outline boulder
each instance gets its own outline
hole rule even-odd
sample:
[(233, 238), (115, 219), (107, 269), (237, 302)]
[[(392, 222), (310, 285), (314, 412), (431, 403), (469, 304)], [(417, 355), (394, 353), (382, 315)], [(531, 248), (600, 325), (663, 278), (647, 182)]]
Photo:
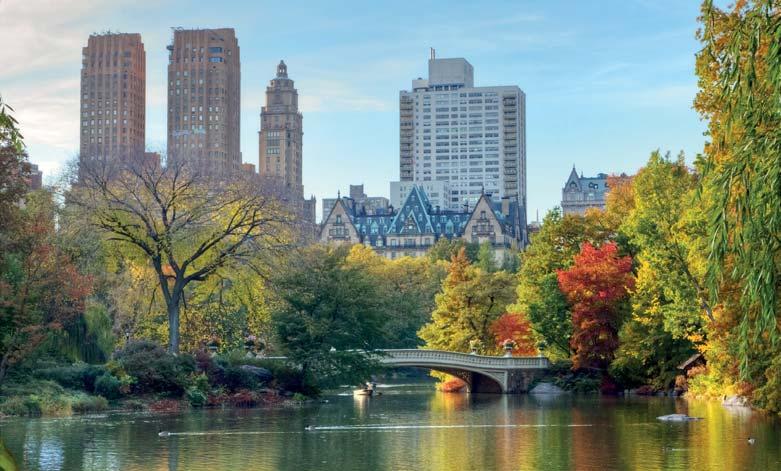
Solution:
[(690, 421), (703, 420), (699, 417), (692, 417), (685, 414), (672, 414), (670, 415), (666, 415), (657, 417), (657, 419), (661, 421), (676, 422), (686, 422)]
[(566, 392), (566, 391), (555, 385), (551, 383), (541, 382), (529, 391), (530, 394), (561, 394)]
[(272, 373), (268, 370), (264, 368), (247, 365), (243, 365), (239, 368), (244, 371), (252, 374), (257, 377), (260, 381), (264, 382), (268, 381), (273, 378)]

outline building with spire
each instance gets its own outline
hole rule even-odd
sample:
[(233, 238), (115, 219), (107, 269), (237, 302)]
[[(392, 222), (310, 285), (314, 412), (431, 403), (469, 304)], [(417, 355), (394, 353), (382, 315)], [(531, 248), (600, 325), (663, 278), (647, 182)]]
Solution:
[(579, 176), (574, 165), (562, 191), (562, 195), (561, 208), (564, 215), (571, 214), (576, 214), (583, 215), (589, 207), (604, 210), (606, 199), (606, 195), (609, 190), (608, 179), (608, 175), (604, 173), (600, 173), (593, 177), (584, 177), (582, 173)]
[(287, 66), (282, 59), (276, 68), (276, 76), (270, 82), (266, 89), (266, 105), (261, 108), (259, 138), (259, 153), (258, 170), (262, 184), (271, 187), (271, 192), (296, 208), (306, 222), (315, 223), (316, 200), (312, 197), (308, 200), (304, 200), (304, 192), (302, 175), (303, 159), (303, 117), (298, 108), (298, 93), (294, 85), (294, 81), (288, 77)]
[(298, 93), (294, 86), (294, 81), (288, 77), (287, 67), (283, 60), (277, 67), (276, 76), (266, 89), (266, 105), (262, 107), (260, 118), (259, 145), (259, 172), (261, 176), (276, 180), (290, 193), (303, 197), (302, 170), (302, 143), (303, 133), (302, 122), (303, 118), (298, 108)]

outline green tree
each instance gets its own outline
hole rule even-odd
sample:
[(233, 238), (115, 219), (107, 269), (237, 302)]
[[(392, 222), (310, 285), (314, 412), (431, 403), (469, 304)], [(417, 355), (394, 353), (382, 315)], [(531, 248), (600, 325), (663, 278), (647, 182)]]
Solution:
[(376, 362), (369, 353), (384, 346), (385, 336), (383, 328), (385, 323), (384, 308), (377, 284), (361, 267), (349, 264), (346, 260), (349, 248), (345, 247), (327, 247), (316, 245), (304, 249), (290, 257), (286, 264), (280, 267), (272, 281), (272, 285), (279, 297), (279, 302), (274, 305), (271, 316), (277, 350), (301, 367), (304, 377), (313, 386), (333, 384), (338, 381), (364, 381), (376, 366)]
[(431, 319), (431, 313), (434, 308), (435, 294), (440, 290), (442, 281), (446, 275), (447, 264), (441, 261), (433, 262), (424, 257), (405, 257), (389, 260), (379, 255), (370, 248), (359, 243), (351, 247), (348, 263), (358, 266), (370, 276), (376, 286), (385, 312), (384, 316), (387, 320), (385, 327), (387, 348), (414, 348), (420, 345), (421, 341), (417, 334), (418, 330)]
[[(656, 300), (650, 304), (660, 311), (666, 330), (677, 338), (704, 337), (704, 320), (714, 320), (705, 285), (705, 268), (704, 247), (706, 222), (696, 204), (697, 176), (687, 168), (682, 152), (674, 161), (669, 154), (663, 155), (656, 151), (651, 154), (648, 162), (633, 179), (634, 209), (621, 227), (623, 232), (629, 235), (637, 251), (636, 258), (640, 266), (637, 298)], [(635, 312), (650, 303), (643, 301), (636, 306)]]
[(498, 270), (492, 245), (490, 242), (486, 241), (479, 245), (479, 247), (476, 264), (480, 269), (487, 273), (492, 273)]
[(571, 313), (566, 299), (560, 291), (556, 273), (552, 273), (543, 277), (539, 286), (539, 298), (528, 306), (528, 319), (533, 326), (538, 336), (544, 340), (550, 354), (555, 357), (569, 358), (571, 353), (570, 343), (573, 330)]
[(432, 262), (443, 261), (449, 262), (463, 247), (465, 249), (467, 258), (471, 263), (477, 260), (479, 249), (479, 244), (468, 242), (460, 238), (449, 239), (445, 237), (442, 237), (428, 250), (427, 255)]
[(11, 113), (13, 109), (2, 101), (2, 97), (0, 95), (0, 221), (0, 244), (2, 243), (3, 233), (10, 230), (16, 218), (19, 214), (17, 204), (23, 197), (28, 189), (28, 181), (30, 174), (30, 167), (24, 147), (23, 139), (18, 127), (18, 123)]
[(478, 351), (485, 353), (495, 353), (499, 351), (491, 328), (495, 321), (505, 313), (507, 305), (514, 301), (514, 283), (513, 276), (505, 272), (487, 273), (471, 265), (466, 256), (466, 251), (462, 248), (451, 261), (442, 290), (436, 297), (436, 307), (432, 314), (432, 320), (420, 330), (419, 335), (425, 342), (425, 348), (465, 352), (470, 352), (475, 341), (479, 346)]

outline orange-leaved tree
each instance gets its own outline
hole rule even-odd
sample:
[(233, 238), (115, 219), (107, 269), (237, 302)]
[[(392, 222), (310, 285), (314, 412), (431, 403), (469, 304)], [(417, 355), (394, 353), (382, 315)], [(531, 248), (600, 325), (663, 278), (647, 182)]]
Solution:
[(515, 344), (512, 353), (516, 355), (527, 356), (535, 355), (537, 352), (536, 343), (530, 322), (526, 318), (523, 314), (509, 312), (504, 314), (492, 323), (491, 330), (495, 337), (497, 346), (501, 347), (506, 340), (510, 340)]
[(619, 256), (617, 245), (611, 241), (597, 248), (588, 243), (584, 243), (579, 254), (574, 257), (574, 265), (567, 269), (558, 271), (559, 286), (572, 308), (573, 333), (571, 343), (574, 352), (573, 361), (573, 368), (593, 368), (606, 369), (614, 357), (614, 353), (618, 346), (618, 332), (621, 314), (628, 296), (628, 291), (634, 287), (634, 278), (631, 272), (632, 261), (630, 256)]

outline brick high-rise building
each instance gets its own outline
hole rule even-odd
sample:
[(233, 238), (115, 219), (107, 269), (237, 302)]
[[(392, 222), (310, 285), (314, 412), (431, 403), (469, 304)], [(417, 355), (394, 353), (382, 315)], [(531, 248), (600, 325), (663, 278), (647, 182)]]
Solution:
[(89, 36), (87, 45), (82, 51), (80, 160), (122, 161), (143, 156), (145, 144), (145, 50), (139, 33), (108, 33)]
[(275, 78), (271, 80), (266, 90), (266, 106), (262, 107), (260, 119), (259, 144), (259, 172), (261, 176), (271, 180), (282, 186), (286, 192), (298, 199), (303, 199), (302, 166), (302, 115), (298, 109), (298, 94), (293, 81), (288, 78), (287, 67), (284, 61), (280, 61)]
[(167, 156), (170, 162), (185, 161), (194, 169), (211, 176), (221, 176), (241, 171), (240, 133), (240, 50), (233, 28), (216, 29), (174, 30), (172, 42), (169, 46), (168, 85), (168, 127)]

